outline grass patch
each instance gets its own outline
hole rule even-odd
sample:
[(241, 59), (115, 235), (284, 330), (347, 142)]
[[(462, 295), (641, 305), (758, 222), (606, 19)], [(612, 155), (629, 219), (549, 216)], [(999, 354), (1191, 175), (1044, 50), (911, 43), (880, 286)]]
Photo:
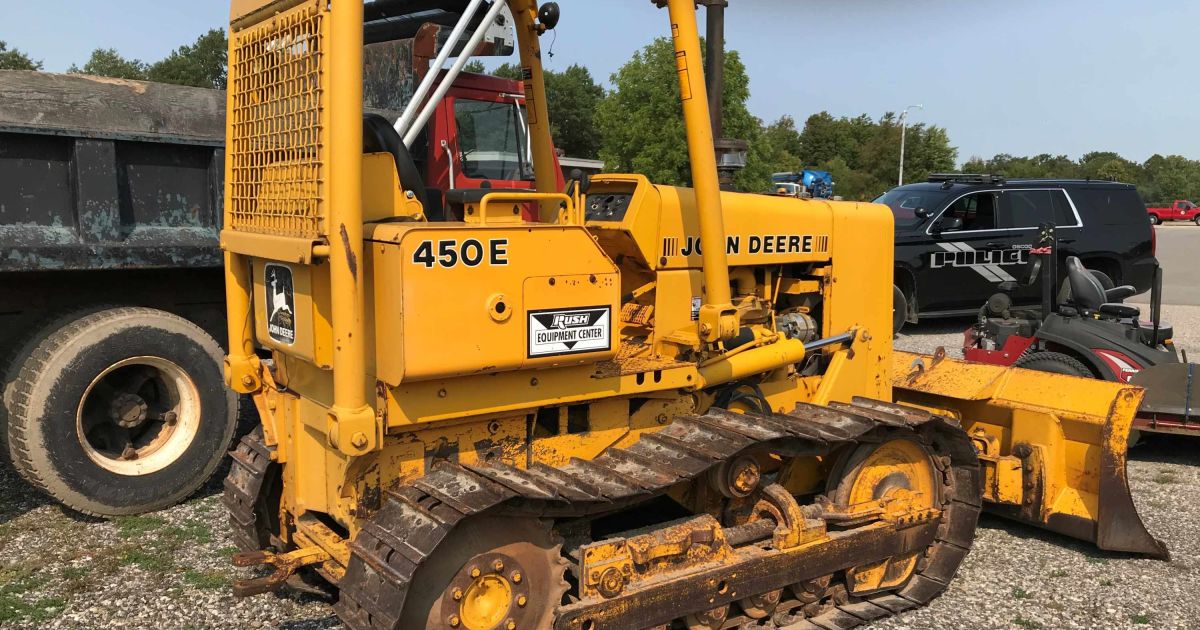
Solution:
[(1100, 581), (1100, 585), (1104, 587), (1111, 587), (1115, 586), (1115, 584), (1112, 580), (1108, 579), (1104, 579)]
[(1029, 630), (1039, 630), (1043, 629), (1043, 625), (1036, 621), (1025, 619), (1019, 616), (1013, 620), (1014, 624), (1022, 628)]
[(155, 549), (128, 549), (121, 557), (121, 564), (138, 566), (147, 572), (160, 573), (173, 569), (173, 562), (165, 552)]
[(180, 525), (174, 525), (163, 528), (160, 533), (165, 540), (175, 545), (180, 545), (191, 542), (203, 544), (212, 543), (213, 537), (211, 527), (204, 523), (197, 521), (188, 521)]
[(90, 568), (86, 567), (81, 567), (71, 566), (63, 569), (60, 574), (61, 578), (68, 581), (72, 581), (81, 580), (89, 576), (91, 572)]
[(0, 623), (26, 621), (43, 622), (62, 614), (67, 602), (60, 597), (48, 597), (32, 599), (25, 597), (30, 591), (44, 585), (48, 579), (28, 569), (18, 568), (0, 568)]
[(160, 530), (167, 526), (167, 521), (160, 517), (154, 516), (124, 516), (114, 520), (118, 533), (122, 538), (129, 539), (142, 538)]
[(221, 556), (229, 560), (232, 560), (233, 556), (239, 552), (238, 548), (234, 546), (227, 546), (218, 550), (217, 553)]
[(189, 570), (184, 573), (184, 581), (195, 588), (208, 590), (228, 588), (231, 584), (231, 579), (225, 573), (218, 571), (197, 571)]
[(1012, 594), (1013, 598), (1020, 600), (1030, 599), (1032, 596), (1030, 593), (1019, 587), (1013, 589)]
[(1087, 557), (1086, 561), (1090, 564), (1104, 565), (1108, 563), (1108, 559), (1099, 557)]
[(1130, 619), (1133, 624), (1141, 625), (1145, 625), (1150, 624), (1152, 620), (1152, 615), (1140, 613), (1138, 614), (1131, 615)]
[(1168, 471), (1159, 471), (1153, 479), (1154, 482), (1160, 484), (1174, 484), (1178, 482), (1175, 473)]
[(1056, 569), (1049, 572), (1049, 577), (1054, 578), (1061, 578), (1068, 577), (1069, 573), (1063, 569)]

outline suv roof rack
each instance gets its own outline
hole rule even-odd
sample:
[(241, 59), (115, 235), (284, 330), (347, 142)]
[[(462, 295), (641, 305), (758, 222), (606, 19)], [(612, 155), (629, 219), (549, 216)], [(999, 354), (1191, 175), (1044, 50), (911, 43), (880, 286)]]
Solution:
[(970, 184), (993, 185), (1003, 185), (1007, 182), (1003, 175), (983, 174), (944, 173), (930, 174), (927, 181), (931, 183), (949, 183)]

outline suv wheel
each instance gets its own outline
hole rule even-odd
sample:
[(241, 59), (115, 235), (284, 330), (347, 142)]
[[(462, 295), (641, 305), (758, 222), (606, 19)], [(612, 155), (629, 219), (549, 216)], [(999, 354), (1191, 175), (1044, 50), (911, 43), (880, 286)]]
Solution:
[(899, 287), (894, 285), (893, 289), (894, 297), (893, 322), (893, 333), (897, 335), (901, 331), (907, 320), (909, 305), (907, 297)]

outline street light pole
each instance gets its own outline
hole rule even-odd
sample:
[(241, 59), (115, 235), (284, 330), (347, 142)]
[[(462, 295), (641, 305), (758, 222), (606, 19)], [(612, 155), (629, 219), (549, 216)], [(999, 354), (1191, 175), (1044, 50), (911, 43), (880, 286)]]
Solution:
[(900, 121), (902, 129), (902, 134), (900, 152), (899, 177), (899, 185), (904, 186), (904, 168), (905, 160), (906, 138), (907, 119), (909, 111), (913, 109), (924, 109), (924, 105), (910, 105), (904, 109), (900, 117)]

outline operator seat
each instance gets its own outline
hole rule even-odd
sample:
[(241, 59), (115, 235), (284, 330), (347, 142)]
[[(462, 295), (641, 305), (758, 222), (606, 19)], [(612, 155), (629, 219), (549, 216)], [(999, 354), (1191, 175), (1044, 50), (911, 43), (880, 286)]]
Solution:
[(1084, 266), (1078, 257), (1071, 256), (1066, 259), (1067, 275), (1071, 290), (1072, 300), (1077, 307), (1087, 310), (1122, 317), (1136, 317), (1141, 313), (1135, 308), (1121, 304), (1122, 300), (1135, 294), (1137, 290), (1130, 286), (1123, 286), (1106, 289), (1099, 279)]
[(363, 153), (390, 153), (394, 158), (400, 182), (406, 192), (412, 192), (423, 207), (429, 221), (440, 221), (444, 218), (438, 215), (438, 208), (430, 205), (422, 177), (408, 149), (399, 134), (387, 119), (378, 114), (366, 113), (363, 122)]

